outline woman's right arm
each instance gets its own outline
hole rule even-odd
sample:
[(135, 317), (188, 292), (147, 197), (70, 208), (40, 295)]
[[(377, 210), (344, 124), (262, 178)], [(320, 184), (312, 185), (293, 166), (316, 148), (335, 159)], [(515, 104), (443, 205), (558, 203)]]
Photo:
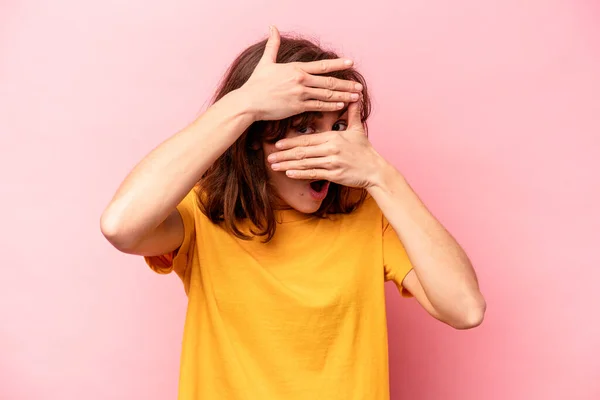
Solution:
[(350, 68), (351, 64), (342, 59), (301, 63), (275, 64), (279, 43), (279, 32), (273, 28), (261, 60), (248, 81), (242, 88), (232, 91), (215, 103), (201, 116), (191, 124), (158, 146), (137, 164), (122, 183), (101, 217), (101, 231), (112, 245), (123, 252), (148, 256), (161, 255), (177, 250), (184, 238), (183, 222), (176, 207), (190, 191), (209, 167), (254, 121), (283, 119), (307, 111), (333, 111), (341, 109), (345, 103), (356, 101), (358, 97), (352, 95), (362, 90), (355, 82), (317, 76), (322, 73)]
[(241, 91), (232, 91), (214, 104), (201, 116), (191, 124), (158, 146), (139, 162), (122, 183), (101, 217), (101, 231), (114, 247), (124, 252), (149, 256), (163, 254), (175, 250), (183, 240), (183, 224), (176, 207), (209, 167), (240, 135), (254, 120), (253, 112), (245, 105), (251, 104)]

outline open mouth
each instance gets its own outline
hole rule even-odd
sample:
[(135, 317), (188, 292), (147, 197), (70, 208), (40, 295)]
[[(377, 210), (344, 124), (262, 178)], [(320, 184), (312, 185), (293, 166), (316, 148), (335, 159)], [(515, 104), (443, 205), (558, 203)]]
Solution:
[(310, 185), (313, 190), (318, 193), (320, 193), (329, 182), (326, 180), (316, 180), (318, 181), (314, 181), (310, 182)]
[(327, 195), (330, 182), (326, 180), (317, 180), (309, 182), (310, 192), (311, 196), (316, 200), (320, 201), (324, 200)]

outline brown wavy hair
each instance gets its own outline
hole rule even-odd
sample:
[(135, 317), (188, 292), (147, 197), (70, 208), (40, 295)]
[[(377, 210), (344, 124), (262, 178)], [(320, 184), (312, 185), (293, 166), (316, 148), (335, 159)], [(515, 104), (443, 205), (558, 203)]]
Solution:
[[(264, 242), (271, 241), (276, 229), (275, 209), (278, 199), (275, 189), (268, 182), (264, 155), (261, 147), (257, 149), (256, 143), (273, 143), (285, 137), (288, 130), (295, 127), (308, 125), (319, 114), (315, 112), (308, 112), (277, 121), (258, 121), (252, 124), (214, 163), (203, 175), (198, 183), (201, 190), (199, 201), (202, 211), (213, 223), (222, 225), (225, 229), (241, 239), (248, 240), (255, 236), (264, 237)], [(235, 59), (227, 71), (212, 100), (213, 104), (230, 92), (240, 88), (250, 77), (264, 52), (266, 39), (247, 48)], [(296, 38), (282, 35), (276, 63), (309, 62), (340, 57), (336, 53), (323, 49), (318, 45), (304, 38)], [(325, 217), (329, 214), (350, 213), (360, 206), (366, 197), (366, 190), (346, 187), (332, 183), (327, 196), (314, 216)], [(336, 78), (356, 81), (363, 85), (361, 115), (364, 124), (372, 111), (365, 78), (353, 68), (324, 74)], [(242, 231), (240, 223), (248, 219), (251, 223), (250, 235)]]

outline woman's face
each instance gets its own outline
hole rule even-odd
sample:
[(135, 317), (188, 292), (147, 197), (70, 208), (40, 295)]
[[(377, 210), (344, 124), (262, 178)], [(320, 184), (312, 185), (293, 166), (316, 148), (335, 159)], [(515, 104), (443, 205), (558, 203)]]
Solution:
[[(277, 151), (274, 144), (267, 143), (263, 143), (263, 150), (268, 178), (283, 203), (276, 205), (280, 208), (292, 208), (300, 212), (308, 214), (316, 212), (320, 207), (328, 192), (329, 183), (324, 181), (318, 182), (312, 182), (308, 180), (301, 180), (289, 178), (284, 172), (276, 172), (271, 169), (270, 164), (266, 159), (270, 154)], [(346, 109), (340, 111), (323, 113), (315, 118), (308, 126), (301, 126), (294, 128), (290, 128), (285, 137), (294, 137), (329, 131), (339, 131), (347, 129), (347, 114)]]

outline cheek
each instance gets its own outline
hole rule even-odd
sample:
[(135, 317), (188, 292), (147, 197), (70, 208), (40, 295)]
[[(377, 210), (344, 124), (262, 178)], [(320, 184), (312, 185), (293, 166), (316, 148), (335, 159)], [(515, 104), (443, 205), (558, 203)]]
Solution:
[(264, 160), (265, 165), (267, 174), (269, 180), (280, 192), (280, 194), (286, 193), (293, 188), (292, 187), (296, 185), (296, 181), (293, 179), (286, 176), (285, 172), (279, 171), (273, 171), (271, 168), (271, 163), (266, 159), (270, 154), (276, 152), (277, 150), (274, 145), (267, 144), (263, 144)]
[(271, 167), (271, 163), (267, 159), (268, 156), (276, 151), (275, 145), (270, 144), (263, 144), (264, 162), (265, 168), (269, 181), (274, 185), (280, 190), (284, 189), (286, 182), (286, 180), (291, 179), (286, 176), (284, 172), (277, 171), (273, 171)]
[(275, 144), (263, 143), (262, 147), (264, 155), (264, 160), (268, 177), (271, 183), (275, 185), (279, 190), (283, 192), (287, 192), (290, 190), (296, 190), (299, 181), (288, 177), (284, 172), (271, 170), (271, 163), (266, 159), (269, 155), (277, 151)]
[(270, 154), (274, 153), (276, 149), (274, 145), (267, 144), (263, 144), (263, 153), (264, 157), (263, 161), (266, 167), (266, 170), (269, 176), (269, 177), (273, 177), (275, 173), (276, 172), (272, 170), (270, 166), (271, 165), (268, 161), (267, 158)]
[(262, 146), (265, 159), (263, 160), (267, 163), (268, 163), (267, 158), (268, 156), (276, 151), (275, 145), (273, 144), (264, 143)]

